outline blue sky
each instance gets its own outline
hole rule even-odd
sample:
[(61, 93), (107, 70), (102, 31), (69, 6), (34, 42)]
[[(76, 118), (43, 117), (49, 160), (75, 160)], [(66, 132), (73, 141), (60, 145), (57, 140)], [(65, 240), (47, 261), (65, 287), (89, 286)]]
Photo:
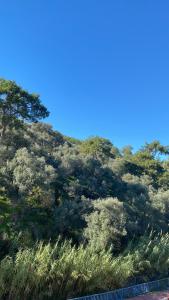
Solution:
[(120, 147), (131, 143), (136, 148), (145, 142), (158, 139), (165, 144), (169, 144), (169, 20), (169, 0), (143, 0), (47, 0), (4, 0), (0, 0), (0, 36), (1, 40), (0, 55), (0, 76), (15, 81), (31, 92), (36, 92), (40, 94), (42, 100), (51, 112), (50, 118), (46, 121), (53, 124), (54, 128), (65, 134), (79, 138), (83, 138), (93, 135), (99, 135), (110, 139), (116, 145)]

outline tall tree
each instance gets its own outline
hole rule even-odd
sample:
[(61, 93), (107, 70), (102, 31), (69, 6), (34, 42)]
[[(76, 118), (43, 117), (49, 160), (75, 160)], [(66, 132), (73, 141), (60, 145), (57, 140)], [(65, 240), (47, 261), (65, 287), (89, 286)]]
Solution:
[(31, 94), (26, 91), (19, 86), (13, 81), (3, 80), (5, 79), (0, 79), (0, 134), (1, 140), (5, 134), (7, 129), (10, 129), (22, 125), (24, 121), (36, 122), (40, 119), (47, 117), (49, 113), (45, 106), (40, 102), (39, 95), (35, 94)]
[(144, 147), (143, 146), (143, 150), (147, 151), (148, 152), (152, 155), (154, 156), (152, 157), (159, 159), (161, 155), (165, 156), (163, 155), (169, 155), (169, 146), (163, 146), (158, 140), (154, 140), (154, 141), (150, 143), (146, 143)]
[(118, 148), (114, 147), (112, 143), (107, 139), (96, 136), (94, 137), (92, 137), (85, 140), (80, 144), (80, 152), (85, 155), (88, 155), (93, 156), (93, 157), (102, 161), (105, 161), (109, 158), (119, 157), (120, 155)]

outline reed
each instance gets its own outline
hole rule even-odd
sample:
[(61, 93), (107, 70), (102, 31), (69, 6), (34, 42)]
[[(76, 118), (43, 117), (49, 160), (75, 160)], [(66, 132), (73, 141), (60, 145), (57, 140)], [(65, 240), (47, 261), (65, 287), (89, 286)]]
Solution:
[(71, 245), (71, 242), (65, 241), (63, 244), (58, 241), (53, 247), (50, 243), (44, 246), (42, 243), (37, 244), (33, 249), (25, 249), (18, 252), (14, 258), (7, 256), (1, 261), (0, 268), (0, 299), (17, 300), (22, 299), (26, 300), (31, 299), (57, 299), (62, 300), (71, 297), (117, 288), (123, 285), (131, 274), (133, 270), (131, 257), (124, 257), (112, 258), (111, 253), (103, 251), (97, 254), (90, 246), (85, 248), (82, 246), (76, 247)]

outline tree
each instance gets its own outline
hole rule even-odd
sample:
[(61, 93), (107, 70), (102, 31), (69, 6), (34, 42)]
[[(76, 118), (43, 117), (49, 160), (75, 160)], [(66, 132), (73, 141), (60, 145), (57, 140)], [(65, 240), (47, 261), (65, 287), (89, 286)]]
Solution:
[(165, 191), (161, 190), (157, 190), (159, 191), (151, 195), (152, 205), (160, 211), (166, 218), (167, 221), (169, 217), (169, 190)]
[[(46, 164), (44, 157), (37, 157), (32, 153), (31, 153), (25, 148), (20, 148), (16, 153), (13, 159), (10, 163), (9, 166), (12, 172), (13, 176), (13, 184), (18, 190), (19, 195), (24, 197), (29, 196), (33, 197), (32, 192), (35, 191), (34, 187), (39, 187), (46, 192), (42, 198), (47, 202), (48, 197), (47, 196), (47, 191), (49, 194), (49, 202), (53, 202), (51, 201), (54, 200), (54, 192), (52, 188), (52, 184), (54, 181), (56, 176), (54, 168), (50, 165)], [(41, 193), (42, 197), (43, 195), (42, 191)], [(39, 194), (39, 192), (36, 193)]]
[(120, 156), (120, 152), (119, 152), (118, 148), (114, 147), (111, 142), (107, 139), (96, 136), (97, 137), (92, 137), (87, 139), (81, 143), (80, 148), (80, 152), (86, 155), (90, 155), (94, 157), (95, 158), (99, 159), (102, 161), (103, 161), (109, 158), (113, 158), (117, 156)]
[(40, 119), (47, 117), (49, 113), (45, 106), (40, 103), (39, 95), (35, 94), (31, 94), (26, 91), (19, 86), (13, 81), (3, 80), (5, 79), (0, 79), (0, 136), (2, 140), (8, 128), (9, 129), (14, 128), (22, 125), (24, 121), (36, 122)]
[(161, 156), (159, 155), (169, 155), (169, 146), (165, 146), (161, 145), (159, 141), (156, 140), (150, 143), (146, 143), (144, 147), (143, 146), (143, 150), (147, 151), (152, 154), (155, 159), (157, 156), (157, 158)]
[(66, 238), (70, 239), (70, 238), (75, 242), (79, 241), (81, 238), (81, 233), (83, 229), (85, 224), (84, 215), (88, 212), (89, 212), (92, 205), (90, 200), (84, 198), (79, 201), (73, 200), (75, 201), (66, 200), (59, 206), (55, 208), (55, 231), (56, 231), (58, 235), (64, 236)]
[(94, 207), (94, 211), (90, 214), (86, 216), (87, 226), (84, 232), (84, 236), (86, 237), (90, 244), (91, 244), (98, 250), (102, 250), (111, 247), (116, 250), (119, 249), (121, 237), (126, 234), (125, 225), (125, 212), (123, 207), (123, 203), (116, 198), (108, 198), (106, 199), (99, 199), (93, 202)]
[(130, 158), (132, 155), (132, 153), (133, 147), (130, 145), (123, 147), (121, 153), (122, 151), (122, 155), (126, 158)]
[(36, 123), (30, 124), (27, 127), (27, 139), (29, 144), (31, 148), (37, 155), (42, 156), (46, 156), (51, 157), (54, 149), (55, 149), (61, 145), (63, 145), (65, 141), (64, 140), (63, 135), (62, 135), (58, 132), (53, 130), (52, 126), (48, 124), (40, 122)]
[(142, 181), (147, 182), (145, 181), (149, 182), (148, 177), (146, 176), (142, 177), (136, 176), (129, 174), (124, 174), (123, 179), (126, 183), (126, 188), (124, 192), (124, 207), (127, 213), (127, 217), (126, 228), (128, 236), (128, 239), (130, 239), (134, 236), (138, 236), (143, 234), (147, 230), (150, 225), (151, 229), (153, 226), (151, 222), (151, 217), (152, 213), (150, 201), (148, 192), (148, 188), (147, 183), (142, 184)]
[(140, 167), (140, 175), (145, 174), (153, 178), (154, 182), (154, 186), (158, 184), (158, 179), (164, 171), (164, 169), (162, 165), (160, 160), (156, 159), (155, 158), (151, 152), (146, 150), (144, 150), (136, 152), (136, 154), (132, 156), (131, 161), (133, 163)]

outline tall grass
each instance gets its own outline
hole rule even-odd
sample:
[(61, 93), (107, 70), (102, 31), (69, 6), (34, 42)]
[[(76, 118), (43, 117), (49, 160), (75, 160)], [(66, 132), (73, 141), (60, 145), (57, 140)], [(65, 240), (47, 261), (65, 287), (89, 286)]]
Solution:
[(136, 246), (132, 241), (129, 245), (124, 254), (126, 253), (130, 253), (131, 254), (134, 267), (134, 271), (135, 275), (137, 275), (142, 276), (144, 281), (148, 280), (163, 277), (165, 277), (169, 275), (169, 234), (160, 234), (156, 235), (155, 236), (153, 232), (148, 236), (142, 236), (136, 244)]
[(28, 248), (18, 251), (14, 257), (6, 256), (0, 263), (0, 299), (5, 300), (37, 300), (56, 299), (61, 300), (87, 294), (115, 289), (124, 286), (129, 280), (135, 276), (142, 276), (143, 280), (148, 280), (157, 277), (163, 277), (168, 275), (169, 265), (169, 234), (154, 236), (152, 235), (148, 237), (142, 237), (135, 246), (132, 242), (121, 256), (114, 258), (111, 253), (103, 251), (98, 253), (91, 247), (85, 247), (81, 246), (77, 247), (71, 245), (70, 241), (60, 242), (59, 239), (55, 245), (49, 244), (45, 245), (41, 243), (37, 244), (31, 249)]
[(16, 300), (25, 299), (23, 300), (46, 299), (58, 299), (60, 300), (75, 296), (117, 288), (123, 285), (133, 272), (132, 260), (130, 256), (120, 257), (113, 259), (109, 252), (104, 252), (96, 253), (92, 248), (88, 247), (84, 248), (83, 246), (76, 248), (69, 242), (60, 243), (59, 240), (53, 247), (51, 244), (45, 245), (41, 243), (37, 245), (32, 249), (20, 250), (14, 258), (7, 256), (1, 261), (0, 268), (0, 299)]

